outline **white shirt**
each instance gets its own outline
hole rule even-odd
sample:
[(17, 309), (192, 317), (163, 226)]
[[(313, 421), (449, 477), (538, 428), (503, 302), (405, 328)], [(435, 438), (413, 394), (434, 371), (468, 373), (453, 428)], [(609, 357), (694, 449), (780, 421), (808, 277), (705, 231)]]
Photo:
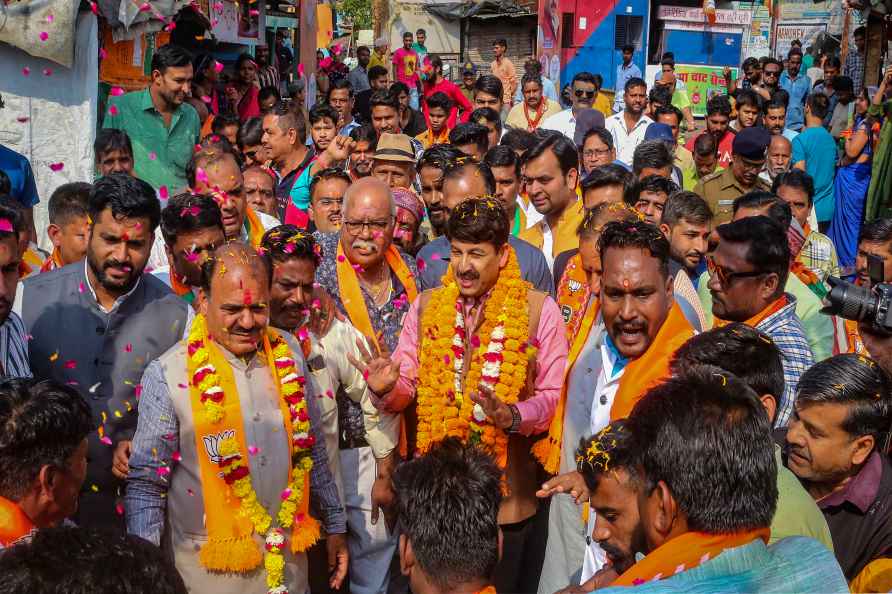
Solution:
[(107, 310), (98, 300), (97, 296), (90, 280), (87, 259), (84, 259), (84, 264), (86, 283), (94, 300), (99, 308), (103, 313), (110, 314), (114, 312), (138, 287), (141, 281), (141, 275), (138, 277), (136, 282), (132, 288), (126, 294), (122, 295), (116, 299), (111, 308)]
[(624, 110), (607, 118), (605, 124), (606, 130), (611, 133), (616, 153), (617, 159), (631, 166), (635, 149), (644, 139), (647, 128), (654, 121), (646, 115), (642, 115), (633, 128), (631, 132), (627, 131), (624, 116)]
[(551, 116), (544, 121), (539, 127), (543, 129), (552, 130), (560, 132), (566, 136), (572, 141), (574, 140), (576, 125), (576, 121), (571, 107)]
[(523, 199), (518, 195), (516, 199), (518, 207), (523, 211), (526, 218), (526, 229), (535, 225), (535, 224), (544, 219), (544, 215), (538, 212), (531, 201), (527, 204), (525, 204)]

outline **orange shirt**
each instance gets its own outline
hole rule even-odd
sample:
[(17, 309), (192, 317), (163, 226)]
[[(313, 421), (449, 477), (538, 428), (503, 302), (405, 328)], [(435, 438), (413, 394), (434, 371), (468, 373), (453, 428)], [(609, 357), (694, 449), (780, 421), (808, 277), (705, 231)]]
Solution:
[(501, 80), (503, 87), (503, 102), (510, 106), (516, 91), (517, 81), (516, 70), (514, 64), (506, 57), (502, 57), (501, 62), (494, 60), (491, 64), (491, 70), (493, 75)]

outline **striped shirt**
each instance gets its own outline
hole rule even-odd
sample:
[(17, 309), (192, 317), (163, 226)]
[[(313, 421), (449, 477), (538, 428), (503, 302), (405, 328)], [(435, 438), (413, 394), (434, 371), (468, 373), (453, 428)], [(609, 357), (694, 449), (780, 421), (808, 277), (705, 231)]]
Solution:
[(33, 378), (28, 358), (27, 333), (19, 315), (11, 311), (8, 317), (0, 326), (0, 361), (2, 377)]

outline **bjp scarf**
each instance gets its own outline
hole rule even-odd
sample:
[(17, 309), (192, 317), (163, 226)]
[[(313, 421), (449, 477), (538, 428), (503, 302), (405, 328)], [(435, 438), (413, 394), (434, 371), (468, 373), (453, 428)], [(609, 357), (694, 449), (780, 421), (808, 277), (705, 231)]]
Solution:
[[(340, 241), (337, 248), (336, 263), (336, 270), (341, 299), (345, 310), (352, 324), (362, 334), (380, 348), (360, 287), (356, 271), (345, 255)], [(410, 303), (417, 298), (417, 291), (414, 276), (395, 247), (391, 245), (385, 253), (385, 259), (389, 267), (397, 276), (404, 288)]]
[(10, 500), (0, 496), (0, 547), (4, 548), (8, 548), (27, 537), (36, 530), (35, 526), (16, 503)]
[(591, 293), (587, 275), (582, 266), (581, 256), (577, 253), (569, 259), (559, 284), (557, 294), (557, 302), (565, 323), (568, 342), (572, 344), (576, 336)]
[(533, 117), (530, 117), (529, 108), (525, 100), (523, 103), (523, 111), (525, 119), (527, 123), (527, 132), (533, 132), (537, 129), (546, 110), (547, 99), (543, 96), (539, 106), (536, 110)]
[(248, 235), (249, 242), (252, 247), (256, 249), (260, 247), (262, 238), (264, 234), (265, 230), (257, 215), (252, 208), (248, 206), (245, 213), (245, 222), (244, 222)]
[[(788, 304), (788, 301), (786, 295), (782, 295), (781, 297), (770, 304), (754, 316), (745, 321), (744, 324), (753, 328), (755, 328), (763, 321), (770, 316), (776, 313)], [(731, 322), (715, 317), (714, 323), (714, 327), (719, 328), (728, 324)]]
[(44, 262), (44, 261), (36, 250), (29, 247), (22, 256), (19, 266), (20, 279), (26, 279), (35, 269), (40, 270)]
[(854, 353), (870, 356), (860, 334), (857, 321), (843, 319), (844, 330), (847, 348), (847, 353)]
[[(238, 452), (248, 452), (238, 391), (230, 364), (212, 340), (205, 340), (205, 347), (208, 352), (208, 365), (213, 366), (219, 378), (219, 385), (226, 397), (222, 401), (223, 417), (217, 422), (210, 422), (201, 398), (200, 387), (191, 381), (190, 389), (190, 402), (195, 425), (194, 429), (208, 538), (199, 555), (202, 566), (210, 570), (244, 573), (260, 566), (263, 561), (263, 550), (252, 536), (255, 530), (253, 520), (241, 512), (242, 504), (224, 479), (219, 458), (211, 461), (211, 456), (203, 453), (217, 450), (225, 438), (232, 437), (238, 442)], [(294, 550), (306, 544), (297, 529), (306, 530), (308, 520), (318, 534), (318, 524), (308, 515), (309, 501), (309, 472), (296, 510), (306, 518), (301, 522), (294, 522), (290, 539)], [(286, 436), (293, 434), (291, 415), (286, 400), (279, 393), (278, 397)], [(269, 345), (269, 337), (264, 335), (264, 344), (268, 367), (274, 384), (279, 388), (279, 382), (276, 376), (276, 362)], [(187, 365), (188, 378), (194, 378), (196, 370), (193, 357), (189, 357)], [(288, 476), (292, 477), (293, 440), (289, 440)]]
[(687, 532), (664, 543), (630, 568), (616, 579), (610, 586), (633, 586), (652, 581), (669, 578), (677, 574), (694, 568), (718, 556), (726, 550), (747, 544), (759, 538), (767, 543), (771, 532), (767, 527), (754, 530), (728, 534), (709, 534), (697, 532)]
[(178, 296), (191, 305), (195, 298), (195, 294), (193, 292), (191, 287), (183, 283), (175, 272), (171, 267), (169, 274), (172, 291)]
[(573, 337), (568, 355), (561, 393), (556, 409), (549, 428), (548, 436), (535, 443), (532, 449), (532, 453), (540, 462), (548, 473), (555, 474), (559, 473), (561, 456), (563, 424), (568, 395), (569, 376), (588, 338), (599, 311), (599, 302), (596, 298), (592, 298), (583, 312), (578, 322), (578, 330)]
[(61, 259), (61, 255), (59, 250), (56, 246), (53, 251), (50, 257), (46, 259), (43, 263), (40, 268), (40, 272), (47, 272), (64, 266)]
[(799, 255), (807, 239), (811, 232), (810, 226), (806, 223), (804, 227), (800, 227), (797, 221), (793, 219), (787, 231), (788, 244), (791, 252), (791, 258), (790, 271), (800, 280), (817, 296), (822, 299), (827, 293), (826, 287), (816, 274), (805, 266), (798, 258)]

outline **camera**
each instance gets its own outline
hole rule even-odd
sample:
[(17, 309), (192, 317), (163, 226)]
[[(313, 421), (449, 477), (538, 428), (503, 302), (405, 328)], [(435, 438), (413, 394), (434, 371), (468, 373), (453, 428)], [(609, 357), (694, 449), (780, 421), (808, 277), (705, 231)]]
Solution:
[(868, 255), (868, 269), (871, 281), (871, 287), (863, 287), (833, 276), (828, 277), (827, 281), (831, 288), (824, 299), (825, 305), (821, 312), (831, 315), (837, 315), (845, 319), (872, 324), (874, 331), (887, 335), (892, 335), (892, 283), (883, 283), (884, 260), (872, 255)]

